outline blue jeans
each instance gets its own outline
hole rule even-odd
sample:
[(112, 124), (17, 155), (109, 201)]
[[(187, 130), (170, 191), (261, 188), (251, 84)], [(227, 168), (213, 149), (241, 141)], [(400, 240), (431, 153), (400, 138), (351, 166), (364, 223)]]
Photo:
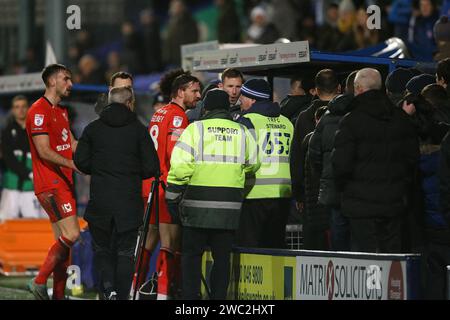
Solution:
[(342, 215), (340, 209), (331, 208), (331, 221), (330, 225), (331, 235), (331, 251), (351, 251), (350, 225), (348, 219)]

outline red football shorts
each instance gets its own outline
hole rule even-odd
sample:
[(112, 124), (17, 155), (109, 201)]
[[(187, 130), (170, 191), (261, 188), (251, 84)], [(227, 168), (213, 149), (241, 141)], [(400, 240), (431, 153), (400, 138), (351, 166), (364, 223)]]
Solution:
[(38, 200), (48, 215), (52, 224), (70, 216), (76, 216), (76, 204), (74, 195), (71, 191), (63, 189), (54, 189), (49, 191), (43, 192), (37, 195)]
[[(174, 223), (167, 206), (165, 198), (165, 193), (162, 187), (163, 186), (159, 186), (159, 223), (172, 224)], [(153, 204), (153, 206), (150, 220), (150, 224), (156, 224), (155, 204)], [(148, 198), (143, 198), (144, 203), (144, 207), (146, 210)]]

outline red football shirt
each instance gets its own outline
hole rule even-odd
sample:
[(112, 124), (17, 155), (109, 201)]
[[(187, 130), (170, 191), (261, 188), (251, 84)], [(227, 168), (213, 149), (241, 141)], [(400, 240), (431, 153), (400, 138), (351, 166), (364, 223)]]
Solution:
[(53, 189), (62, 189), (73, 190), (73, 169), (58, 166), (41, 159), (33, 142), (32, 136), (41, 135), (48, 135), (51, 149), (67, 159), (72, 159), (71, 137), (67, 110), (59, 105), (54, 106), (46, 97), (40, 97), (31, 107), (28, 112), (26, 122), (26, 129), (30, 145), (32, 160), (33, 175), (35, 195)]
[[(149, 131), (156, 149), (160, 163), (161, 177), (162, 181), (167, 182), (168, 173), (170, 169), (170, 158), (174, 147), (179, 137), (183, 131), (189, 124), (184, 108), (172, 102), (171, 103), (160, 109), (153, 115), (149, 125)], [(143, 190), (143, 197), (147, 197), (150, 191), (151, 183), (152, 179), (148, 179), (143, 182), (142, 192)]]

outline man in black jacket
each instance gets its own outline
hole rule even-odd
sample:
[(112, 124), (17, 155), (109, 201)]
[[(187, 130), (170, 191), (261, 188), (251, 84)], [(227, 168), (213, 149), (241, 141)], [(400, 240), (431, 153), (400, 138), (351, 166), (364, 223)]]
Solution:
[(143, 204), (141, 194), (142, 180), (156, 175), (159, 171), (159, 164), (153, 142), (145, 127), (137, 119), (136, 115), (133, 111), (134, 96), (131, 87), (120, 87), (111, 89), (109, 96), (109, 105), (104, 108), (99, 119), (89, 124), (85, 129), (79, 142), (74, 160), (78, 168), (85, 173), (91, 175), (90, 198), (85, 216), (92, 234), (96, 268), (100, 277), (100, 290), (106, 299), (127, 299), (130, 291), (134, 268), (133, 257), (138, 229), (142, 222)]
[(306, 135), (315, 130), (315, 113), (318, 108), (328, 105), (328, 102), (340, 93), (340, 87), (337, 75), (333, 70), (325, 69), (317, 73), (315, 78), (316, 92), (319, 98), (319, 99), (313, 101), (309, 108), (302, 112), (300, 114), (295, 124), (294, 133), (291, 145), (290, 158), (290, 165), (292, 184), (292, 192), (297, 204), (297, 209), (301, 208), (300, 185), (302, 184), (300, 172), (301, 164), (300, 147), (306, 136)]
[(428, 215), (427, 220), (428, 224), (427, 228), (428, 234), (427, 266), (428, 272), (426, 298), (433, 299), (445, 299), (445, 288), (446, 266), (450, 265), (450, 134), (448, 133), (443, 140), (441, 144), (439, 167), (437, 174), (439, 186), (439, 206), (435, 212), (434, 216)]
[[(301, 167), (300, 169), (301, 181), (305, 184), (300, 186), (301, 190), (300, 195), (303, 206), (301, 210), (303, 218), (303, 248), (309, 250), (330, 250), (329, 232), (330, 226), (330, 210), (326, 207), (317, 202), (320, 188), (320, 172), (316, 171), (311, 163), (310, 142), (312, 136), (314, 132), (310, 132), (305, 138), (300, 148), (301, 160)], [(318, 108), (315, 114), (316, 123), (318, 123), (327, 110), (326, 106)]]
[(327, 207), (331, 212), (331, 220), (330, 224), (331, 238), (331, 249), (338, 251), (350, 251), (350, 229), (348, 221), (342, 214), (340, 210), (340, 196), (336, 189), (331, 159), (331, 155), (334, 145), (336, 131), (338, 130), (340, 120), (350, 111), (353, 95), (345, 94), (336, 97), (329, 102), (327, 111), (318, 124), (311, 138), (309, 149), (310, 158), (314, 169), (320, 176), (320, 188), (318, 198), (319, 204)]
[(446, 89), (447, 93), (450, 97), (450, 84), (449, 86), (450, 80), (450, 57), (441, 60), (438, 62), (436, 72), (436, 83), (440, 85)]
[(280, 106), (281, 110), (281, 114), (290, 119), (294, 126), (300, 113), (308, 108), (310, 105), (314, 95), (315, 95), (315, 86), (314, 81), (307, 76), (296, 76), (291, 79), (290, 84), (291, 89), (289, 94), (281, 101)]
[(380, 73), (374, 69), (367, 68), (359, 71), (355, 79), (355, 98), (351, 104), (352, 111), (345, 116), (340, 123), (335, 139), (335, 148), (332, 154), (332, 162), (337, 189), (343, 192), (341, 207), (343, 215), (350, 219), (352, 249), (356, 251), (393, 253), (401, 251), (401, 225), (404, 218), (408, 186), (412, 182), (413, 171), (419, 157), (419, 148), (417, 136), (414, 128), (405, 113), (391, 103), (385, 92), (381, 91), (382, 85)]

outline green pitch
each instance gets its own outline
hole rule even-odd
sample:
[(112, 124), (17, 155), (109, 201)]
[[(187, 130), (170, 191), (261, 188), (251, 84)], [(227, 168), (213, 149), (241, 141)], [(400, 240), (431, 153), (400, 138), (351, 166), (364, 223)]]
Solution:
[[(28, 282), (30, 281), (32, 277), (7, 277), (0, 275), (0, 300), (35, 300), (32, 294), (28, 292), (27, 287)], [(96, 293), (92, 292), (85, 292), (84, 294), (76, 298), (93, 300), (96, 299)], [(48, 282), (48, 287), (51, 288), (53, 284), (50, 278)], [(70, 293), (70, 291), (66, 289), (66, 295)]]

